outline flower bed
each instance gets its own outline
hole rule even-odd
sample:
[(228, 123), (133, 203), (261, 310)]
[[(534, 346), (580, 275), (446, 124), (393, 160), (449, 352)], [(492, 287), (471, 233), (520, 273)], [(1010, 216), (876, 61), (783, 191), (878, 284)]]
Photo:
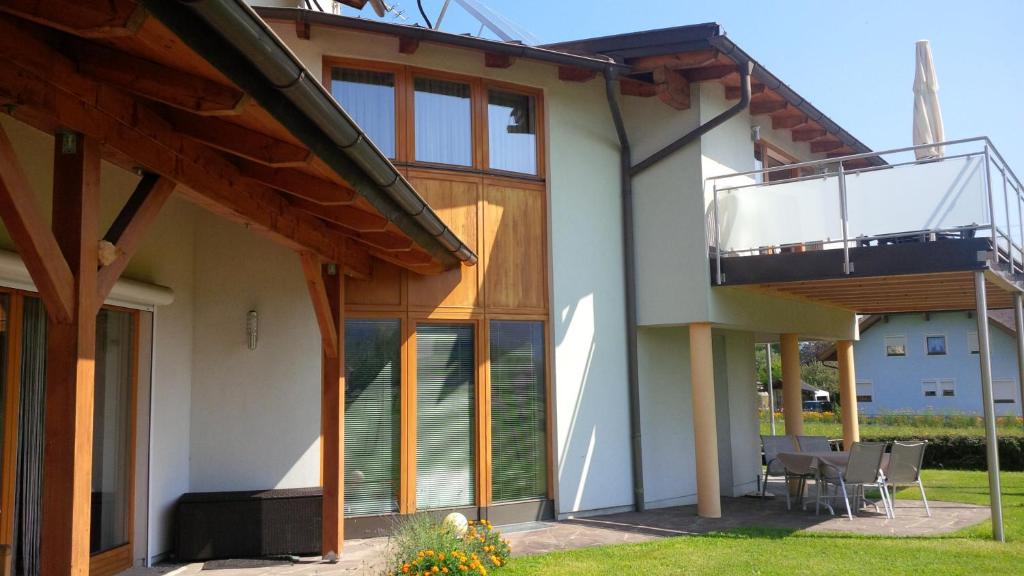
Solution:
[(507, 564), (511, 553), (511, 548), (498, 531), (487, 521), (469, 522), (463, 531), (456, 525), (429, 515), (418, 515), (405, 521), (396, 531), (393, 537), (388, 571), (390, 575), (430, 576), (436, 574), (463, 576), (485, 576)]

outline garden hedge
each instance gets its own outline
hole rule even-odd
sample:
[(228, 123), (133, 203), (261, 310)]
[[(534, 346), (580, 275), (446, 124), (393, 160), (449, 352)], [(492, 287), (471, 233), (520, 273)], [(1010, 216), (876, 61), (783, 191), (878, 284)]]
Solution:
[[(925, 452), (924, 468), (937, 468), (967, 470), (986, 470), (986, 451), (984, 438), (975, 436), (949, 435), (950, 436), (928, 437), (928, 446)], [(999, 437), (998, 442), (999, 449), (1000, 469), (1008, 471), (1024, 471), (1024, 437)], [(862, 436), (861, 441), (885, 442), (919, 440), (920, 437), (890, 436)]]

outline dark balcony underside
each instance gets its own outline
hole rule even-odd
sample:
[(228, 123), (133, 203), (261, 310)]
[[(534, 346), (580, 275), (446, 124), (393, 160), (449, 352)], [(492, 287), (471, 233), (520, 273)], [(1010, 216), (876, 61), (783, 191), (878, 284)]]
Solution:
[[(843, 274), (844, 251), (837, 249), (722, 258), (723, 286), (743, 286), (760, 292), (832, 305), (865, 314), (975, 309), (974, 272), (985, 271), (989, 309), (1013, 307), (1012, 297), (1020, 288), (1009, 275), (996, 269), (991, 259), (991, 245), (988, 239), (980, 238), (850, 248), (850, 257), (853, 268), (851, 275)], [(716, 277), (716, 262), (712, 257), (712, 279)]]

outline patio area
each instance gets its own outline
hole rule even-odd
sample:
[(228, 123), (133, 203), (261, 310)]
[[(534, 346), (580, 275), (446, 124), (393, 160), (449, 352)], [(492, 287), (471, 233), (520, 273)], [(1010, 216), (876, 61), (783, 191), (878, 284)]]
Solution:
[[(876, 513), (871, 506), (864, 508), (852, 521), (843, 516), (814, 515), (812, 502), (808, 510), (788, 510), (780, 491), (778, 496), (763, 500), (756, 498), (723, 498), (723, 518), (706, 519), (696, 516), (696, 506), (662, 508), (641, 513), (631, 512), (553, 522), (537, 522), (501, 527), (517, 556), (616, 544), (635, 543), (677, 536), (696, 535), (745, 527), (762, 527), (797, 531), (832, 532), (899, 537), (933, 536), (952, 532), (988, 520), (988, 507), (950, 502), (930, 501), (933, 516), (928, 518), (919, 500), (895, 500), (896, 518), (887, 520), (881, 511)], [(319, 557), (303, 558), (295, 562), (284, 560), (225, 560), (183, 565), (170, 563), (147, 569), (136, 569), (123, 573), (127, 576), (188, 575), (215, 571), (218, 576), (377, 574), (382, 568), (383, 553), (387, 545), (386, 537), (347, 541), (344, 557), (335, 564), (321, 562)], [(771, 487), (778, 491), (782, 489), (781, 481)]]

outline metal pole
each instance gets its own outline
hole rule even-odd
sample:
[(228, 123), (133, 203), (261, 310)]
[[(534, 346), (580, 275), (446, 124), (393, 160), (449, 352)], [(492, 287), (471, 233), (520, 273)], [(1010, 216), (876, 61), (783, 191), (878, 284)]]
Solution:
[(986, 145), (984, 150), (985, 170), (984, 168), (985, 185), (988, 203), (990, 226), (990, 231), (992, 246), (994, 252), (995, 262), (998, 263), (1000, 258), (996, 223), (994, 212), (994, 204), (991, 186), (990, 163), (989, 147)]
[(1018, 210), (1018, 217), (1019, 231), (1021, 238), (1021, 244), (1020, 248), (1021, 258), (1021, 264), (1022, 272), (1024, 272), (1024, 204), (1022, 204), (1021, 191), (1015, 186), (1011, 185), (1017, 198)]
[(442, 22), (445, 16), (451, 0), (445, 0), (445, 1), (438, 17), (434, 24), (434, 30), (439, 30)]
[(1001, 542), (1005, 541), (1003, 526), (999, 472), (999, 464), (996, 425), (992, 386), (990, 347), (988, 325), (988, 313), (985, 288), (985, 273), (979, 270), (975, 275), (976, 310), (978, 329), (979, 351), (984, 419), (986, 434), (986, 452), (990, 494), (992, 527), (994, 540)]
[(1017, 351), (1018, 379), (1021, 393), (1022, 415), (1024, 417), (1024, 296), (1020, 293), (1016, 293), (1014, 297), (1015, 323)]
[(839, 161), (838, 173), (838, 177), (840, 200), (841, 219), (843, 242), (843, 254), (844, 258), (843, 271), (844, 274), (850, 274), (851, 270), (849, 254), (848, 229), (847, 194), (845, 176), (845, 169), (843, 163)]
[(772, 351), (770, 342), (765, 344), (766, 354), (767, 375), (769, 399), (770, 417), (770, 431), (772, 436), (776, 435), (775, 403), (774, 390), (774, 381), (772, 371)]
[(716, 257), (716, 284), (722, 285), (721, 245), (721, 238), (719, 222), (719, 206), (717, 181), (714, 186), (713, 200), (714, 218), (714, 225)]

